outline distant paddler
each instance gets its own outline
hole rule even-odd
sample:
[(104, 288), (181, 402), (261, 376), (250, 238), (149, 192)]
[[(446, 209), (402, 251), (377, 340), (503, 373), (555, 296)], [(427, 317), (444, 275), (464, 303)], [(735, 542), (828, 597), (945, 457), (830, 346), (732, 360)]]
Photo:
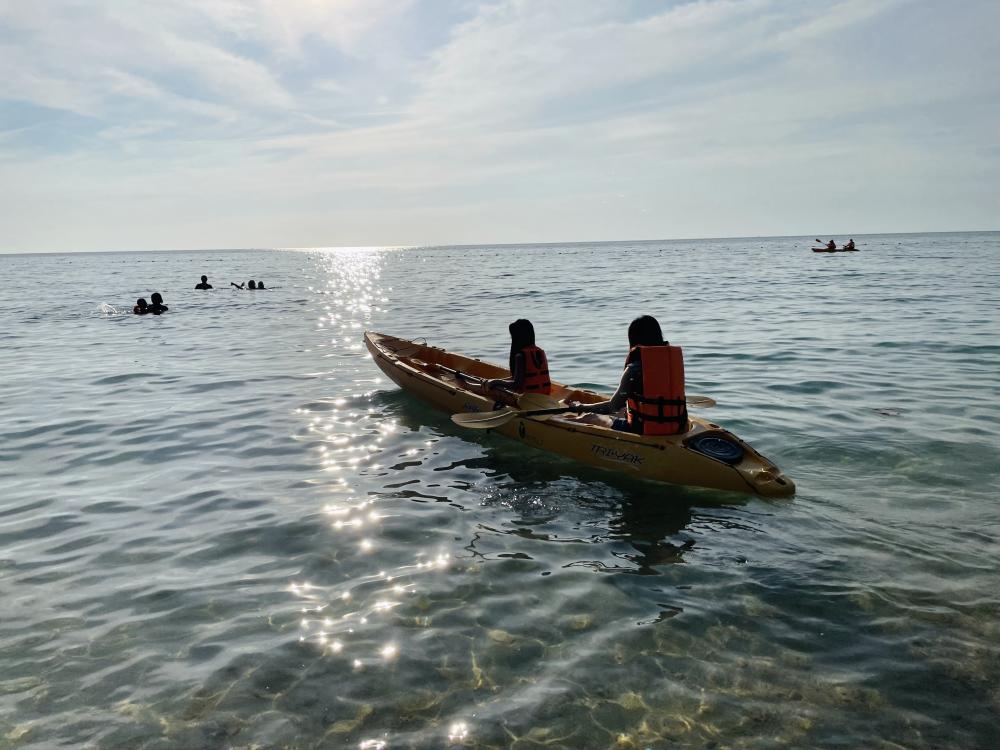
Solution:
[[(826, 250), (832, 251), (836, 250), (837, 246), (834, 240), (830, 239), (829, 241), (825, 243)], [(823, 241), (816, 237), (816, 242), (823, 244)]]

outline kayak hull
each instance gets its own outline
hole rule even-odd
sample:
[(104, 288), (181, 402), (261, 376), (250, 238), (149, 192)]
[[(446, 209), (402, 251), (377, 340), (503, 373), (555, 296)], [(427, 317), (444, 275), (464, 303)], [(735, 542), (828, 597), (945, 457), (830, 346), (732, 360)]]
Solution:
[(813, 252), (820, 253), (827, 253), (850, 252), (859, 252), (858, 248), (840, 248), (836, 249), (820, 248), (811, 248)]
[[(518, 417), (492, 430), (517, 441), (597, 467), (640, 478), (680, 485), (703, 487), (770, 497), (789, 497), (795, 493), (795, 484), (775, 465), (739, 438), (716, 424), (692, 415), (688, 432), (674, 436), (641, 436), (577, 421), (570, 414), (551, 417)], [(497, 378), (510, 376), (506, 369), (425, 344), (369, 331), (364, 334), (365, 344), (378, 367), (395, 383), (412, 395), (447, 414), (489, 412), (495, 409), (494, 399), (472, 390), (454, 371), (481, 378)], [(735, 463), (728, 463), (695, 450), (691, 445), (706, 437), (717, 437), (742, 448), (742, 457)], [(608, 396), (569, 387), (553, 382), (552, 398), (592, 403), (606, 400)]]

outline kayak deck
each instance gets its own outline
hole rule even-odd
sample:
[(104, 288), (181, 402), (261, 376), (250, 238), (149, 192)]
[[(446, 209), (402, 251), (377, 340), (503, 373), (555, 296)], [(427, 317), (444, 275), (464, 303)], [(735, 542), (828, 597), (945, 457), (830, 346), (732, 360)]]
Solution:
[[(680, 485), (697, 486), (771, 497), (788, 497), (795, 493), (795, 483), (783, 474), (779, 468), (735, 435), (714, 423), (691, 414), (687, 433), (669, 436), (642, 436), (580, 421), (576, 415), (568, 414), (549, 417), (519, 417), (493, 430), (520, 442), (575, 459), (587, 464), (633, 476)], [(465, 380), (462, 375), (485, 379), (510, 377), (505, 368), (418, 342), (369, 331), (364, 334), (365, 343), (376, 364), (397, 385), (429, 404), (449, 414), (488, 412), (495, 409), (495, 394), (483, 394)], [(571, 399), (585, 404), (605, 401), (609, 396), (552, 382), (551, 398), (559, 400)], [(721, 460), (694, 448), (716, 438), (721, 442), (739, 446), (743, 454), (736, 462)]]

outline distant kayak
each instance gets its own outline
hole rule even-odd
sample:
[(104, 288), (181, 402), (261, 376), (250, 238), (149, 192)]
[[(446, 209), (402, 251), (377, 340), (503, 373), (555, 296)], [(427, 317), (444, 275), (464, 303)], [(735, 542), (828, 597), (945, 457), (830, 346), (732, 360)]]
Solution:
[(835, 249), (821, 248), (812, 248), (812, 252), (823, 253), (850, 252), (859, 252), (858, 248), (839, 248)]

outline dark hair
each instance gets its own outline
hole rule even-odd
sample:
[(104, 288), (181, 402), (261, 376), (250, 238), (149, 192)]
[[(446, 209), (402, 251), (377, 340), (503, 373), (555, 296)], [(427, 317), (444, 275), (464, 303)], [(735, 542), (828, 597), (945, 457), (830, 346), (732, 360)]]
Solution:
[(202, 275), (201, 278), (201, 280), (203, 283), (207, 283), (207, 277), (206, 275)]
[(519, 319), (509, 325), (509, 330), (511, 337), (511, 346), (509, 358), (509, 370), (513, 376), (515, 366), (515, 357), (525, 347), (535, 345), (535, 334), (533, 326), (529, 320), (525, 319)]
[(254, 289), (256, 288), (255, 283), (255, 281), (251, 279), (248, 283), (248, 288), (250, 289)]
[(151, 300), (153, 304), (162, 304), (163, 300), (161, 295), (158, 292), (151, 295)]
[(262, 280), (258, 280), (257, 283), (257, 288), (259, 289), (263, 289), (264, 287), (264, 283)]
[(142, 308), (146, 307), (148, 303), (147, 302), (144, 298), (138, 298), (136, 301), (136, 306), (140, 308)]
[(654, 317), (647, 315), (643, 315), (633, 320), (628, 329), (628, 336), (630, 348), (637, 346), (658, 346), (664, 344), (661, 328)]

